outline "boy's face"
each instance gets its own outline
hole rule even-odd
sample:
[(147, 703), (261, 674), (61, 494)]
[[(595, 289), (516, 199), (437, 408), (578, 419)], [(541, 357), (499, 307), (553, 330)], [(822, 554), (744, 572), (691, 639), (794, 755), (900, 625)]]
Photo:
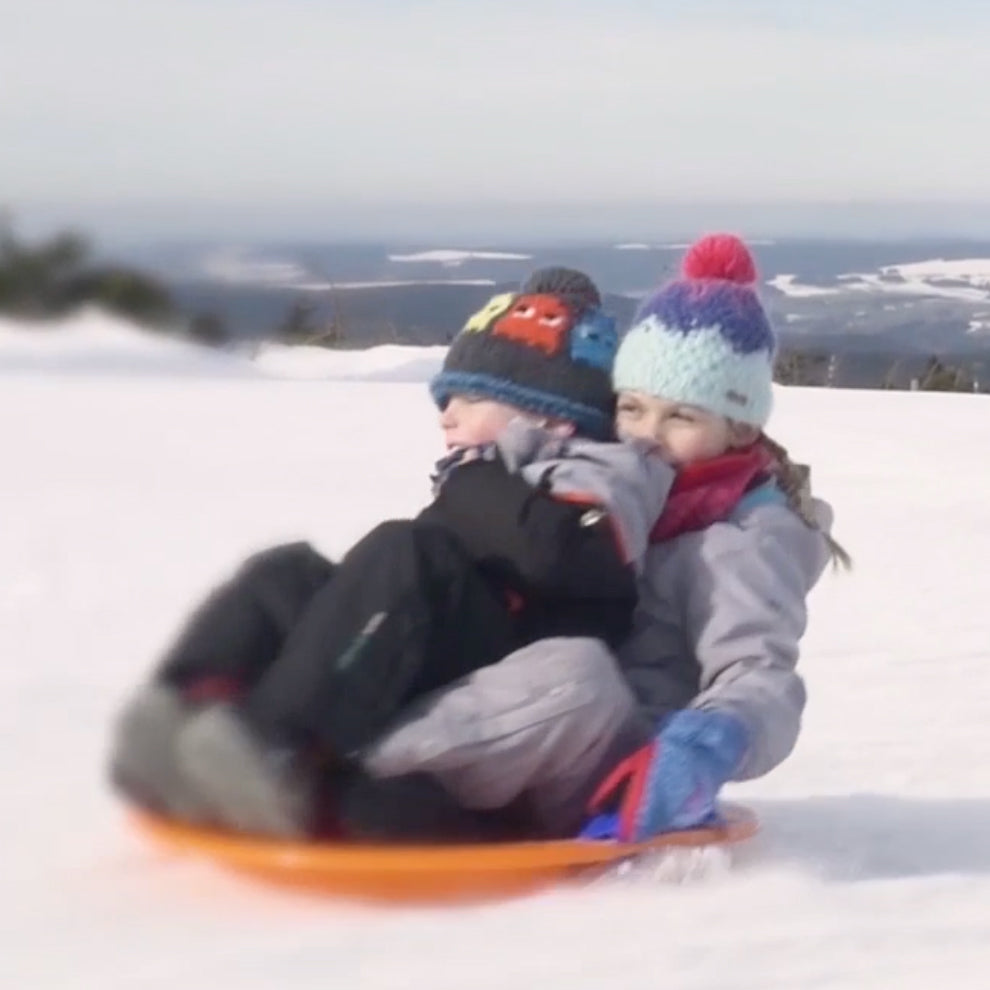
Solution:
[(447, 449), (482, 445), (494, 442), (511, 420), (523, 414), (517, 408), (486, 398), (468, 395), (453, 395), (439, 415), (439, 421)]
[(643, 392), (623, 391), (618, 396), (616, 418), (616, 431), (620, 439), (641, 439), (652, 443), (664, 460), (676, 468), (720, 456), (732, 448), (745, 446), (757, 440), (759, 432), (755, 427), (731, 422), (725, 418), (697, 407), (656, 397)]

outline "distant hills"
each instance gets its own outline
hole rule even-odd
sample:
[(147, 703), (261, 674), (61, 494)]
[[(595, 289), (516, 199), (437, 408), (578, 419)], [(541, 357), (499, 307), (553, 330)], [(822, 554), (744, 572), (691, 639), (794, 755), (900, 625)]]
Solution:
[[(268, 243), (237, 248), (216, 244), (146, 246), (136, 251), (133, 259), (163, 278), (186, 316), (209, 314), (229, 338), (241, 340), (285, 336), (300, 340), (320, 337), (337, 346), (361, 347), (384, 342), (419, 344), (446, 343), (491, 294), (513, 288), (535, 268), (554, 263), (585, 269), (602, 288), (607, 308), (626, 326), (644, 292), (675, 275), (686, 244), (497, 245), (472, 248), (421, 245)], [(786, 348), (840, 355), (855, 365), (874, 364), (888, 368), (899, 358), (912, 365), (935, 354), (981, 366), (990, 354), (990, 240), (924, 240), (878, 241), (789, 240), (752, 242), (762, 281), (760, 290)]]

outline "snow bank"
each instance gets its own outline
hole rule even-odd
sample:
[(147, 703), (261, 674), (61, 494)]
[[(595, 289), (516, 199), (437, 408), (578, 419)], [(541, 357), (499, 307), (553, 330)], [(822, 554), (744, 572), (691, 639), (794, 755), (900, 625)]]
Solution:
[(361, 350), (334, 350), (310, 346), (289, 346), (267, 343), (260, 348), (253, 359), (256, 367), (270, 376), (279, 378), (413, 382), (425, 382), (440, 369), (447, 350), (445, 346), (421, 347), (394, 345), (383, 345)]
[(91, 307), (60, 320), (30, 324), (0, 317), (0, 374), (37, 373), (67, 375), (151, 375), (172, 377), (253, 378), (262, 374), (247, 359), (148, 330)]
[(251, 354), (246, 350), (219, 350), (151, 331), (98, 310), (89, 308), (62, 320), (34, 324), (0, 318), (0, 375), (32, 374), (53, 375), (187, 378), (308, 379), (425, 382), (440, 369), (447, 347), (421, 347), (384, 345), (361, 350), (330, 350), (325, 348), (264, 343)]

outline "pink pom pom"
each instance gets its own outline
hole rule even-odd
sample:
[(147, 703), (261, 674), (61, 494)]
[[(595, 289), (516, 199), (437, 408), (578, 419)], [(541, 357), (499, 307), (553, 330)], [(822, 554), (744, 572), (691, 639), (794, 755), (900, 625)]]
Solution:
[(744, 243), (737, 236), (726, 234), (707, 235), (695, 242), (687, 252), (682, 265), (682, 273), (685, 278), (694, 279), (718, 279), (744, 284), (753, 284), (757, 277), (755, 264), (752, 255)]

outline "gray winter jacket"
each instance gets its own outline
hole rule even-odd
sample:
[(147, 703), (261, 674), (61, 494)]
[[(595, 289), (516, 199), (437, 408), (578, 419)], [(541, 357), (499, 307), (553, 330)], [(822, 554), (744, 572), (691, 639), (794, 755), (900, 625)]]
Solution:
[[(543, 486), (557, 498), (598, 506), (611, 522), (623, 559), (641, 573), (649, 544), (649, 535), (661, 512), (676, 474), (648, 444), (637, 441), (607, 442), (576, 438), (553, 438), (543, 429), (515, 419), (503, 432), (496, 446), (509, 470), (518, 473), (534, 487)], [(594, 521), (594, 515), (588, 515), (588, 525)]]
[[(808, 527), (785, 503), (782, 495), (769, 484), (747, 495), (729, 520), (646, 548), (632, 634), (619, 650), (618, 663), (602, 642), (585, 638), (557, 638), (538, 641), (414, 704), (390, 732), (365, 755), (365, 765), (379, 777), (430, 771), (468, 808), (498, 808), (525, 793), (546, 834), (568, 835), (581, 825), (590, 794), (616, 763), (653, 736), (662, 716), (683, 707), (715, 708), (736, 714), (749, 728), (751, 747), (734, 777), (745, 780), (769, 772), (791, 752), (797, 738), (806, 693), (795, 668), (806, 621), (806, 597), (827, 564), (828, 550), (822, 533)], [(614, 511), (640, 548), (645, 538), (643, 522), (655, 508), (633, 498), (632, 509)], [(644, 492), (640, 482), (611, 487), (618, 477), (586, 449), (608, 494), (598, 504), (616, 505), (616, 491)], [(591, 480), (568, 482), (569, 470), (558, 470), (559, 495), (588, 489)], [(814, 502), (821, 528), (830, 529), (832, 513), (825, 502)], [(669, 475), (656, 479), (664, 493)]]
[[(644, 714), (656, 724), (666, 713), (685, 707), (720, 709), (737, 715), (749, 728), (751, 746), (734, 779), (749, 779), (766, 773), (789, 755), (797, 739), (806, 696), (804, 686), (795, 669), (807, 619), (806, 597), (824, 571), (829, 555), (823, 533), (809, 527), (785, 503), (781, 494), (769, 485), (747, 496), (730, 519), (652, 546), (648, 551), (632, 635), (620, 650), (618, 660)], [(823, 530), (831, 527), (832, 513), (828, 505), (816, 500), (815, 511)]]

